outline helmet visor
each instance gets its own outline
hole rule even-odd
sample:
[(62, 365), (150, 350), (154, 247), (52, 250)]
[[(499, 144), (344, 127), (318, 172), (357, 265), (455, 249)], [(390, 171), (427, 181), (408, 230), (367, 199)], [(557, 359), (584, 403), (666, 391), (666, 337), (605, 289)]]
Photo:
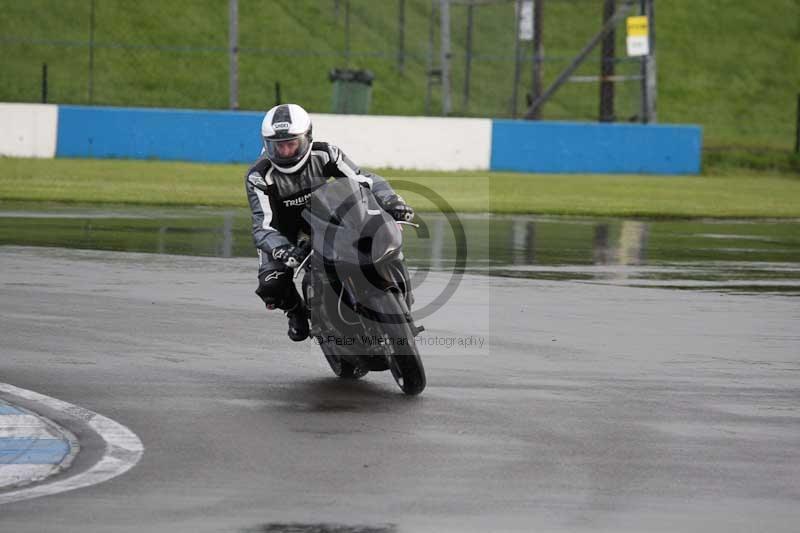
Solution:
[(266, 153), (269, 159), (278, 165), (289, 166), (300, 160), (305, 154), (308, 148), (309, 140), (307, 135), (303, 135), (288, 138), (276, 139), (264, 139)]

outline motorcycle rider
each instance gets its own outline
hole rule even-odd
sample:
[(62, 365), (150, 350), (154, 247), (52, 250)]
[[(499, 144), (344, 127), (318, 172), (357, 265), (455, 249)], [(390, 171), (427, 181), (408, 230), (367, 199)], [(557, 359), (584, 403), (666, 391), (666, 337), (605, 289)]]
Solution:
[(381, 207), (398, 220), (410, 221), (415, 213), (382, 177), (360, 169), (336, 145), (312, 141), (312, 124), (310, 116), (301, 106), (294, 104), (283, 104), (271, 108), (264, 117), (261, 130), (264, 145), (261, 156), (248, 171), (245, 180), (247, 195), (252, 214), (252, 232), (259, 259), (258, 286), (255, 292), (264, 302), (268, 309), (281, 309), (286, 312), (289, 324), (288, 336), (294, 341), (302, 341), (309, 336), (308, 312), (293, 282), (293, 269), (301, 264), (309, 250), (297, 240), (309, 232), (301, 213), (312, 192), (332, 178), (352, 179), (371, 189)]

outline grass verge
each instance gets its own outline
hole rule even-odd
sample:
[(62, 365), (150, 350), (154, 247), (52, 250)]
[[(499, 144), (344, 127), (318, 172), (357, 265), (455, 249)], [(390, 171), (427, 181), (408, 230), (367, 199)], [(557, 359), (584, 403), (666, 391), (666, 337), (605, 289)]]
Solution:
[[(412, 184), (423, 185), (442, 197), (458, 212), (489, 212), (501, 214), (528, 213), (563, 215), (677, 218), (711, 217), (718, 218), (800, 218), (800, 177), (793, 173), (733, 170), (702, 176), (578, 175), (553, 175), (489, 172), (430, 172), (379, 170), (421, 211), (436, 210), (430, 195), (413, 191)], [(248, 166), (124, 160), (42, 159), (0, 158), (0, 201), (63, 202), (67, 203), (190, 206), (247, 206), (242, 178)]]

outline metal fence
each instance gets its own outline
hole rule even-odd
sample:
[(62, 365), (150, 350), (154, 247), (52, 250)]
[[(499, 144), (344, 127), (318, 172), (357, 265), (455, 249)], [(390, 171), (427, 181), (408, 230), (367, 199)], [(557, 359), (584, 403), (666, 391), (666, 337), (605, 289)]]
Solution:
[[(330, 112), (332, 89), (328, 74), (334, 68), (367, 69), (375, 73), (371, 113), (510, 117), (523, 116), (535, 95), (536, 64), (544, 87), (552, 83), (603, 25), (603, 11), (609, 0), (546, 0), (541, 18), (541, 46), (537, 54), (532, 42), (518, 38), (524, 0), (449, 0), (444, 14), (441, 0), (236, 0), (235, 33), (231, 35), (231, 4), (218, 0), (140, 0), (0, 0), (0, 101), (46, 101), (58, 103), (129, 106), (264, 109), (279, 100), (300, 102), (313, 111)], [(599, 116), (598, 102), (602, 61), (599, 49), (592, 52), (542, 110), (542, 118), (596, 120)], [(616, 91), (614, 119), (641, 120), (641, 59), (624, 57), (624, 28), (615, 35), (617, 54), (613, 60)], [(442, 26), (442, 15), (449, 16), (449, 24)]]

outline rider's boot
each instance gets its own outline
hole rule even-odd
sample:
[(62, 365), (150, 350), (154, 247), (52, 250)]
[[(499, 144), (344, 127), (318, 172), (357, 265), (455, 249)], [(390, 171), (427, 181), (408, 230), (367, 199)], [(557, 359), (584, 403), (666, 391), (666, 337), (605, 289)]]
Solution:
[(302, 302), (298, 302), (294, 307), (286, 312), (288, 319), (288, 323), (289, 327), (288, 331), (288, 335), (291, 340), (297, 342), (307, 339), (309, 335), (309, 325), (308, 312), (305, 306)]

